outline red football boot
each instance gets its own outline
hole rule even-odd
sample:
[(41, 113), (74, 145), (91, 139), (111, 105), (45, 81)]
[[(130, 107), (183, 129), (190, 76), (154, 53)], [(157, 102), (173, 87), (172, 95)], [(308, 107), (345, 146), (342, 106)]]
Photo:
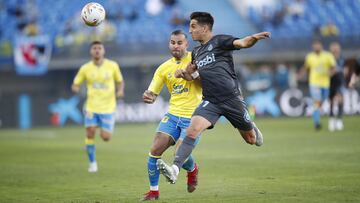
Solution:
[(190, 193), (194, 192), (196, 189), (197, 184), (198, 186), (198, 182), (197, 178), (199, 169), (197, 164), (195, 162), (195, 167), (193, 171), (191, 172), (187, 172), (187, 191)]
[(159, 191), (154, 191), (150, 190), (149, 192), (144, 194), (144, 197), (140, 200), (142, 201), (157, 200), (159, 199)]

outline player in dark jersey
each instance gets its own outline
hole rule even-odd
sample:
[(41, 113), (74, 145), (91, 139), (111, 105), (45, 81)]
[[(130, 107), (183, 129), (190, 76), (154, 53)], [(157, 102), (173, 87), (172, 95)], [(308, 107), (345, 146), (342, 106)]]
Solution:
[[(336, 64), (335, 73), (331, 76), (330, 83), (329, 97), (330, 103), (330, 115), (328, 127), (330, 132), (331, 131), (338, 130), (342, 130), (343, 128), (342, 113), (343, 115), (343, 93), (345, 89), (345, 79), (344, 75), (343, 70), (345, 63), (345, 59), (342, 57), (340, 44), (336, 42), (332, 42), (334, 43), (331, 43), (329, 48), (331, 52), (334, 56), (336, 60)], [(335, 116), (334, 108), (334, 104), (338, 104), (337, 113)]]
[(349, 67), (350, 81), (348, 83), (348, 87), (350, 88), (354, 88), (356, 84), (360, 79), (360, 55), (352, 64), (351, 62), (351, 67)]
[(246, 142), (253, 145), (261, 146), (263, 142), (262, 135), (260, 131), (251, 120), (241, 93), (235, 73), (232, 51), (253, 46), (259, 40), (265, 39), (270, 37), (270, 32), (262, 32), (241, 39), (233, 37), (229, 35), (219, 35), (213, 36), (212, 29), (214, 22), (213, 16), (206, 12), (193, 12), (190, 17), (190, 33), (194, 41), (200, 42), (200, 46), (193, 49), (192, 56), (192, 63), (184, 70), (178, 70), (176, 76), (189, 80), (200, 79), (203, 89), (203, 101), (197, 108), (193, 114), (190, 125), (187, 130), (187, 135), (180, 146), (176, 154), (173, 165), (169, 166), (162, 160), (158, 158), (157, 165), (160, 171), (170, 183), (175, 183), (180, 169), (182, 165), (194, 148), (194, 144), (197, 136), (205, 130), (214, 126), (220, 116), (226, 117), (239, 132)]

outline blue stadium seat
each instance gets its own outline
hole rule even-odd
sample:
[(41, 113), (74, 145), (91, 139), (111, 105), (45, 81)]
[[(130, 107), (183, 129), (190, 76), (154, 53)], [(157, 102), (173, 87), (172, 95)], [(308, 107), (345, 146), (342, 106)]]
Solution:
[[(290, 36), (294, 37), (311, 38), (314, 30), (318, 27), (323, 25), (331, 21), (337, 26), (340, 31), (340, 35), (345, 36), (351, 36), (355, 37), (360, 31), (360, 1), (356, 0), (348, 0), (344, 1), (340, 0), (328, 1), (312, 0), (304, 1), (304, 14), (298, 18), (294, 18), (288, 15), (285, 15), (281, 24), (275, 27), (271, 25), (271, 22), (262, 22), (262, 12), (251, 7), (248, 8), (248, 17), (255, 25), (260, 26), (260, 29), (268, 30), (273, 32), (273, 38), (287, 38)], [(274, 9), (270, 13), (275, 11), (285, 5), (289, 5), (296, 0), (286, 0), (284, 1), (279, 1), (278, 4), (270, 9)]]
[[(157, 16), (149, 16), (145, 10), (145, 6), (146, 0), (123, 0), (115, 1), (97, 0), (97, 2), (103, 5), (106, 9), (108, 13), (114, 15), (121, 14), (123, 18), (121, 19), (110, 19), (117, 29), (116, 40), (119, 43), (136, 43), (139, 41), (153, 41), (160, 42), (165, 40), (169, 33), (174, 28), (170, 23), (170, 19), (172, 15), (172, 8), (165, 6), (161, 13)], [(57, 1), (35, 0), (33, 2), (38, 9), (42, 11), (42, 12), (38, 14), (37, 23), (42, 33), (50, 34), (52, 38), (64, 32), (68, 21), (76, 21), (80, 14), (82, 6), (89, 2), (88, 0), (66, 1)], [(3, 32), (1, 33), (0, 40), (9, 39), (13, 36), (16, 31), (16, 18), (8, 12), (0, 12), (0, 28)], [(4, 2), (6, 9), (13, 9), (21, 5), (25, 5), (27, 1), (23, 0), (8, 0)], [(154, 36), (149, 37), (148, 33), (154, 33)], [(80, 28), (74, 27), (75, 31)]]

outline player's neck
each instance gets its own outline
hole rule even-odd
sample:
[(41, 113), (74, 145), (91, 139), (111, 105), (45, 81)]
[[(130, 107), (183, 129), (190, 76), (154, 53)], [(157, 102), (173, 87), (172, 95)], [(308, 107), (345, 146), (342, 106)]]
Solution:
[(102, 64), (104, 60), (103, 58), (99, 59), (93, 59), (93, 63), (97, 66), (100, 67)]
[(207, 33), (206, 33), (203, 38), (203, 39), (199, 41), (203, 46), (205, 44), (211, 40), (213, 36), (211, 32)]

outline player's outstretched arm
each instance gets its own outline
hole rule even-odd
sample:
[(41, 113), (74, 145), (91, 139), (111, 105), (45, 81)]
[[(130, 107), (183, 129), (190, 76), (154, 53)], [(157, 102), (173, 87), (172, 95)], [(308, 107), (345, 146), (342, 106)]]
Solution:
[(149, 90), (145, 90), (145, 92), (143, 94), (143, 99), (144, 103), (151, 104), (155, 102), (157, 96), (158, 95)]
[(335, 76), (336, 71), (336, 67), (335, 66), (331, 66), (329, 70), (329, 75), (331, 78), (334, 74)]
[(261, 32), (259, 33), (258, 33), (245, 37), (241, 39), (234, 40), (233, 45), (237, 48), (249, 48), (253, 46), (255, 44), (260, 40), (268, 38), (270, 38), (271, 34), (270, 32)]
[(116, 97), (119, 98), (123, 98), (124, 96), (124, 88), (125, 84), (123, 80), (122, 82), (116, 83), (116, 91), (117, 89), (116, 93)]
[(305, 65), (301, 67), (298, 72), (296, 76), (296, 78), (299, 82), (299, 80), (303, 80), (305, 77), (305, 76), (308, 72), (309, 68)]

